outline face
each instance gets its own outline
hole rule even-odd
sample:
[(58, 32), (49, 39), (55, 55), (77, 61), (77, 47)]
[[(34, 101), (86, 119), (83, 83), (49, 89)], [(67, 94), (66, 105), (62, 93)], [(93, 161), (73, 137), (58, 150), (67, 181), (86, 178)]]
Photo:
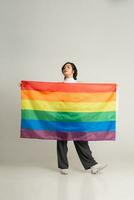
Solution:
[(63, 69), (63, 73), (65, 77), (73, 77), (73, 74), (74, 72), (72, 68), (71, 64), (66, 64)]

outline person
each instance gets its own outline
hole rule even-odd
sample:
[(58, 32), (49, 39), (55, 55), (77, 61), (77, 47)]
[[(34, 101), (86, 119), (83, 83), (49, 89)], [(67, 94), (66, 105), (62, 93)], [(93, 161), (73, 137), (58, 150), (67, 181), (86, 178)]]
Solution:
[[(96, 161), (92, 155), (92, 152), (88, 144), (88, 141), (73, 141), (79, 158), (86, 172), (90, 172), (92, 174), (98, 174), (98, 172), (99, 172), (107, 166), (107, 164), (100, 164)], [(67, 175), (68, 173), (68, 169), (69, 167), (67, 155), (68, 149), (67, 144), (67, 140), (57, 140), (57, 153), (58, 167), (61, 174)], [(74, 63), (70, 62), (66, 62), (62, 67), (62, 73), (64, 76), (64, 83), (77, 83), (77, 76), (78, 72), (76, 67)]]

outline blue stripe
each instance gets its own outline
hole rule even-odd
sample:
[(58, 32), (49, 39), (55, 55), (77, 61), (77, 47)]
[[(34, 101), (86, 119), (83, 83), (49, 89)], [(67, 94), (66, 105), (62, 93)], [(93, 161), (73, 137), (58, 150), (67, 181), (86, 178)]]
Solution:
[(23, 120), (25, 119), (21, 120), (21, 128), (24, 128), (34, 130), (44, 130), (55, 131), (76, 132), (88, 132), (105, 131), (115, 131), (116, 125), (116, 121), (110, 121), (88, 122), (59, 122), (53, 121), (35, 120)]

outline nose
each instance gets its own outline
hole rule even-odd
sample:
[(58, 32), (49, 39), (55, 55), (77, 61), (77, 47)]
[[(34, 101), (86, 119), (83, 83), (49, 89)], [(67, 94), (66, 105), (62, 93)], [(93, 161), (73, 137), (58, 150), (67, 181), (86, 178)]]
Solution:
[(67, 67), (65, 67), (64, 70), (65, 72), (67, 69)]

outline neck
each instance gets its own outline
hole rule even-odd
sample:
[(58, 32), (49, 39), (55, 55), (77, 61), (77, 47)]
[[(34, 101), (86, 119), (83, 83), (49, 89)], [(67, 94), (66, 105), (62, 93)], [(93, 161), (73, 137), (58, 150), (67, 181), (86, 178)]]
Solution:
[(72, 77), (65, 77), (65, 79), (75, 79)]
[(71, 75), (69, 75), (64, 78), (73, 78), (73, 76)]
[(72, 77), (65, 77), (64, 81), (65, 80), (67, 81), (72, 80), (76, 80)]

